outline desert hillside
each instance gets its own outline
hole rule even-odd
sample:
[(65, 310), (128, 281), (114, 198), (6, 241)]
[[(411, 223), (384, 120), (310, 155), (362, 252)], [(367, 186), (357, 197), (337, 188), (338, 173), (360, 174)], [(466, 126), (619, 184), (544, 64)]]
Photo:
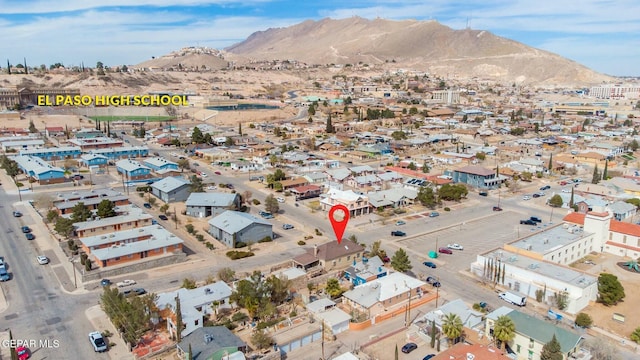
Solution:
[(326, 19), (315, 21), (310, 20), (285, 28), (270, 29), (254, 33), (244, 41), (225, 49), (230, 53), (247, 57), (256, 60), (297, 60), (312, 64), (392, 64), (397, 67), (403, 66), (426, 71), (435, 75), (462, 78), (480, 77), (504, 81), (515, 81), (527, 83), (564, 84), (585, 84), (611, 80), (608, 76), (592, 71), (584, 66), (555, 54), (530, 47), (518, 42), (497, 36), (487, 31), (466, 29), (454, 30), (435, 21), (420, 21), (412, 20), (396, 21), (380, 19), (370, 20), (357, 17), (338, 20)]

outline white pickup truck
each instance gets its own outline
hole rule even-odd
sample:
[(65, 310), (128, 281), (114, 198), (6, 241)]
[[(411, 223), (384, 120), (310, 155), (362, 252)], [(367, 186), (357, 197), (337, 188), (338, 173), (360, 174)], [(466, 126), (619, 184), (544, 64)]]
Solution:
[(127, 279), (116, 283), (117, 287), (124, 287), (134, 285), (136, 284), (136, 281)]

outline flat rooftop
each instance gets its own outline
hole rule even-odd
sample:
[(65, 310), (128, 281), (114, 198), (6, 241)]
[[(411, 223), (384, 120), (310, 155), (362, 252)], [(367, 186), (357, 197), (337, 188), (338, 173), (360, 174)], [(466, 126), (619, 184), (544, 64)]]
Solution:
[(501, 259), (505, 264), (527, 270), (548, 278), (555, 279), (580, 288), (585, 288), (597, 281), (597, 277), (567, 267), (546, 262), (531, 258), (501, 249), (496, 249), (482, 255), (488, 258)]
[(578, 240), (593, 234), (585, 232), (580, 226), (572, 226), (564, 227), (567, 225), (559, 224), (552, 227), (547, 228), (541, 231), (508, 244), (514, 247), (545, 255), (565, 246), (570, 245)]

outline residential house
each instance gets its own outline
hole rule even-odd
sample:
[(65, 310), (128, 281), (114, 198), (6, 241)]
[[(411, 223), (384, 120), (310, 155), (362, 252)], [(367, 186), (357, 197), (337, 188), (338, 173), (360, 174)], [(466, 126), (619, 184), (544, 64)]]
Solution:
[(296, 187), (302, 186), (309, 185), (309, 184), (308, 180), (304, 177), (298, 177), (288, 180), (284, 180), (280, 181), (283, 190), (286, 191)]
[(369, 192), (367, 195), (369, 199), (369, 203), (372, 209), (389, 208), (398, 208), (410, 205), (414, 203), (418, 193), (414, 188), (399, 187), (375, 192)]
[(356, 286), (376, 279), (387, 275), (388, 271), (383, 262), (378, 256), (375, 256), (370, 258), (362, 257), (358, 262), (354, 258), (353, 264), (346, 269), (344, 275), (345, 279), (351, 281), (355, 287)]
[(336, 307), (336, 303), (329, 299), (324, 298), (317, 300), (306, 305), (307, 308), (314, 318), (324, 323), (325, 327), (331, 331), (334, 336), (349, 329), (349, 324), (351, 319), (351, 315)]
[(426, 283), (403, 273), (395, 272), (383, 277), (357, 286), (343, 294), (343, 303), (354, 311), (358, 311), (366, 314), (371, 317), (384, 312), (415, 297), (420, 298), (424, 294), (424, 290)]
[(470, 359), (479, 360), (514, 360), (506, 354), (500, 349), (491, 344), (485, 345), (477, 343), (475, 344), (470, 344), (465, 342), (461, 342), (444, 350), (431, 359), (432, 360)]
[(190, 181), (180, 177), (167, 177), (150, 185), (152, 194), (161, 200), (166, 203), (179, 202), (185, 201), (191, 195), (191, 183)]
[(239, 210), (241, 206), (241, 198), (239, 194), (235, 193), (191, 193), (185, 202), (186, 208), (186, 215), (200, 218), (220, 215), (227, 210)]
[(225, 282), (219, 281), (214, 283), (193, 289), (189, 289), (181, 288), (174, 291), (157, 294), (156, 304), (160, 312), (160, 316), (166, 320), (168, 333), (172, 336), (176, 336), (176, 307), (177, 299), (179, 299), (182, 316), (182, 321), (184, 327), (181, 334), (183, 338), (198, 329), (202, 328), (204, 324), (204, 317), (212, 314), (218, 311), (218, 309), (227, 309), (231, 307), (230, 298), (232, 290)]
[(141, 211), (137, 212), (133, 212), (128, 214), (100, 219), (90, 220), (83, 222), (78, 222), (74, 224), (75, 232), (78, 237), (81, 238), (89, 236), (109, 234), (118, 231), (137, 228), (152, 225), (152, 216)]
[(328, 180), (328, 176), (326, 173), (322, 172), (312, 172), (304, 175), (304, 178), (306, 178), (309, 184), (313, 184), (321, 186), (324, 183)]
[(64, 170), (58, 167), (54, 167), (38, 157), (32, 156), (21, 156), (19, 155), (12, 158), (17, 164), (20, 169), (28, 178), (32, 179), (42, 185), (60, 183), (64, 182), (66, 179), (64, 175)]
[(255, 243), (267, 237), (273, 238), (272, 224), (264, 219), (258, 218), (250, 214), (231, 210), (227, 210), (209, 220), (209, 233), (216, 239), (231, 248), (234, 248), (239, 242), (248, 243), (252, 242)]
[(536, 173), (545, 171), (548, 164), (549, 163), (545, 164), (546, 163), (542, 160), (543, 159), (527, 157), (529, 158), (522, 158), (517, 162), (526, 169), (525, 170), (525, 171), (535, 175)]
[(355, 192), (351, 190), (345, 191), (332, 188), (326, 193), (321, 195), (320, 203), (323, 210), (328, 211), (334, 206), (340, 204), (345, 205), (349, 210), (351, 218), (352, 217), (368, 214), (370, 212), (369, 199), (367, 195), (355, 193)]
[(472, 165), (453, 170), (452, 177), (453, 182), (466, 184), (473, 187), (481, 189), (497, 189), (505, 179), (501, 176), (496, 176), (496, 171), (479, 166)]
[(366, 175), (355, 176), (349, 177), (345, 183), (348, 186), (359, 189), (366, 188), (372, 188), (370, 187), (380, 188), (382, 184), (382, 180), (374, 174), (370, 174)]
[(306, 248), (304, 253), (293, 258), (294, 266), (307, 270), (311, 269), (315, 267), (319, 267), (325, 271), (340, 270), (352, 265), (353, 261), (357, 261), (361, 259), (364, 251), (364, 247), (348, 239), (343, 239), (339, 245), (337, 241), (331, 241), (320, 245), (316, 245), (312, 248)]
[(90, 154), (82, 154), (80, 157), (79, 163), (89, 168), (98, 167), (102, 167), (107, 166), (108, 162), (108, 158), (106, 156), (102, 155), (89, 153)]
[(61, 126), (53, 126), (49, 127), (45, 127), (45, 135), (46, 137), (50, 137), (65, 136), (65, 128)]
[(204, 360), (245, 360), (244, 352), (247, 352), (247, 345), (237, 336), (225, 326), (205, 326), (196, 329), (188, 335), (184, 336), (176, 346), (179, 359), (185, 359), (189, 358), (189, 350), (191, 350), (193, 359)]
[(485, 332), (492, 339), (494, 332), (494, 328), (497, 318), (501, 315), (509, 317), (513, 322), (515, 326), (515, 338), (508, 345), (511, 351), (514, 353), (517, 360), (540, 360), (540, 356), (544, 345), (550, 341), (554, 335), (560, 344), (563, 359), (568, 360), (574, 354), (578, 353), (582, 344), (584, 339), (578, 334), (557, 326), (552, 323), (524, 313), (504, 307), (502, 307), (486, 315)]
[(104, 137), (96, 137), (92, 138), (83, 138), (85, 139), (78, 138), (66, 140), (71, 144), (72, 144), (81, 148), (83, 152), (86, 152), (97, 149), (110, 149), (119, 147), (123, 146), (124, 142), (120, 139), (116, 138)]
[(94, 149), (89, 151), (88, 153), (96, 154), (105, 156), (111, 160), (125, 159), (145, 157), (148, 156), (149, 151), (148, 147), (144, 146), (135, 146), (131, 147), (117, 147)]
[(159, 225), (141, 227), (112, 232), (108, 234), (80, 237), (81, 246), (95, 264), (102, 268), (163, 255), (182, 253), (183, 240)]
[(143, 165), (136, 161), (129, 159), (118, 160), (115, 164), (118, 171), (127, 181), (131, 181), (149, 179), (151, 176), (150, 172), (150, 168)]
[(5, 153), (13, 151), (29, 150), (34, 149), (39, 149), (43, 148), (45, 144), (43, 139), (28, 139), (24, 140), (13, 140), (1, 141), (0, 146)]
[(129, 197), (125, 195), (118, 194), (118, 195), (109, 196), (103, 197), (95, 197), (77, 200), (65, 201), (59, 201), (54, 203), (55, 210), (57, 211), (59, 215), (65, 215), (73, 213), (73, 208), (78, 204), (82, 203), (85, 207), (91, 211), (94, 211), (98, 209), (98, 206), (102, 201), (107, 200), (115, 206), (120, 206), (130, 204)]
[(294, 195), (296, 200), (300, 200), (318, 197), (322, 194), (322, 187), (315, 185), (306, 185), (304, 186), (298, 186), (290, 189), (290, 193)]
[(46, 161), (60, 160), (67, 159), (75, 159), (81, 156), (82, 152), (79, 147), (68, 146), (70, 147), (57, 147), (41, 148), (23, 149), (19, 151), (19, 155), (28, 156), (35, 156), (41, 158)]
[(346, 179), (352, 175), (351, 171), (349, 169), (341, 168), (338, 168), (334, 169), (330, 169), (326, 171), (326, 172), (328, 176), (328, 181), (342, 184)]
[(637, 213), (637, 209), (635, 205), (622, 201), (617, 201), (610, 204), (608, 209), (613, 215), (614, 219), (618, 221), (622, 221), (626, 219), (633, 219), (633, 216)]
[(172, 171), (178, 171), (179, 167), (177, 163), (166, 159), (162, 157), (155, 157), (151, 158), (147, 158), (143, 160), (143, 164), (151, 169), (156, 172)]

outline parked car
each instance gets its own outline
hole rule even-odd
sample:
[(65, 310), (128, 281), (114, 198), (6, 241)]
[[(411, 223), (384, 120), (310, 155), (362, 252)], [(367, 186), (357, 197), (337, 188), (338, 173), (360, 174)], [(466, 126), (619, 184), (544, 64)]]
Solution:
[(101, 286), (108, 286), (112, 284), (112, 282), (108, 279), (102, 279), (101, 282)]
[(31, 231), (31, 229), (27, 226), (22, 226), (21, 229), (22, 232), (26, 234), (26, 233), (30, 233)]
[(72, 179), (75, 180), (80, 180), (84, 179), (84, 176), (79, 174), (77, 174), (73, 176)]
[(144, 203), (143, 206), (144, 207), (148, 209), (151, 209), (152, 207), (150, 203)]
[(0, 282), (4, 282), (10, 280), (10, 276), (5, 268), (0, 268)]
[(439, 254), (440, 253), (447, 254), (453, 254), (452, 250), (448, 248), (442, 247), (438, 249)]
[(147, 293), (145, 289), (143, 288), (137, 288), (132, 291), (134, 291), (136, 295), (141, 296), (139, 295), (143, 295)]
[(406, 223), (406, 222), (402, 220), (397, 220), (399, 221), (396, 221), (395, 225), (398, 226), (405, 225)]
[(391, 234), (393, 236), (406, 236), (406, 233), (405, 232), (396, 230), (397, 231), (392, 231)]
[(523, 198), (523, 200), (529, 200), (532, 198), (528, 195), (524, 195)]
[(544, 185), (546, 186), (542, 186), (539, 190), (543, 191), (551, 189), (550, 185)]
[(571, 189), (565, 188), (564, 187), (561, 191), (563, 192), (561, 193), (571, 193)]
[(26, 360), (30, 358), (30, 353), (28, 349), (24, 346), (20, 346), (16, 348), (16, 353), (18, 360)]
[(429, 214), (429, 217), (437, 217), (441, 214), (437, 213), (439, 212), (433, 211)]
[(460, 245), (456, 243), (452, 243), (454, 244), (449, 244), (448, 243), (447, 248), (454, 250), (463, 250), (463, 246)]
[(215, 171), (214, 174), (217, 175), (221, 175), (221, 172), (219, 171)]
[(13, 216), (16, 217), (21, 217), (24, 215), (21, 212), (17, 211), (13, 211)]
[(542, 221), (539, 217), (531, 216), (530, 219), (531, 220), (537, 223), (541, 223)]
[(436, 354), (429, 354), (425, 356), (422, 360), (429, 360), (436, 356)]
[(493, 211), (502, 211), (503, 209), (501, 207), (497, 206), (493, 206)]
[(536, 193), (535, 193), (531, 196), (534, 198), (539, 198), (540, 196), (540, 194)]
[(409, 353), (416, 349), (417, 349), (418, 346), (414, 343), (408, 343), (404, 345), (401, 350), (404, 353)]
[(428, 276), (425, 281), (430, 284), (434, 287), (440, 287), (441, 285), (441, 284), (436, 277), (430, 276)]
[(26, 233), (25, 236), (27, 240), (34, 240), (35, 238), (35, 236), (31, 233)]
[(422, 263), (424, 264), (423, 265), (427, 266), (425, 267), (433, 268), (437, 268), (436, 264), (430, 261), (426, 261)]
[(124, 287), (134, 285), (136, 284), (136, 281), (128, 279), (122, 281), (117, 283), (117, 287)]
[(37, 261), (40, 265), (44, 265), (49, 263), (50, 261), (48, 257), (42, 255), (38, 255), (40, 256), (37, 256)]
[(93, 347), (95, 352), (103, 352), (107, 350), (107, 343), (105, 342), (103, 337), (101, 333), (97, 331), (96, 331), (89, 333), (89, 339)]
[(281, 197), (276, 198), (277, 202), (280, 203), (284, 203), (285, 201), (285, 199)]
[(486, 196), (484, 197), (488, 196), (488, 192), (484, 191), (483, 191), (479, 192), (480, 197), (481, 196)]
[(563, 186), (568, 184), (567, 183), (566, 181), (562, 181), (558, 183)]
[(538, 224), (534, 221), (530, 219), (525, 219), (527, 220), (520, 220), (520, 224), (527, 225), (536, 225)]
[(294, 229), (294, 226), (291, 224), (283, 224), (282, 226), (284, 230), (287, 230)]
[(158, 216), (160, 218), (158, 219), (164, 220), (166, 220), (164, 221), (168, 220), (168, 217), (165, 215), (162, 214)]

